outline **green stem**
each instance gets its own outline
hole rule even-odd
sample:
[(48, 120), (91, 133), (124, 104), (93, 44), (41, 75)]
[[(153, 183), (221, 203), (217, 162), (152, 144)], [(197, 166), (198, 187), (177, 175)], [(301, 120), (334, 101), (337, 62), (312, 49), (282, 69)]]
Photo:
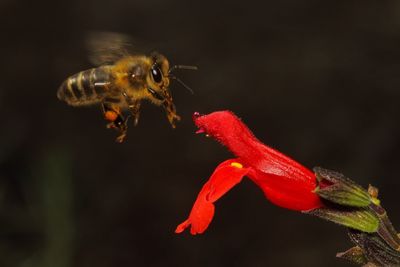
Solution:
[(387, 215), (387, 211), (380, 206), (373, 204), (370, 204), (370, 209), (375, 212), (375, 213), (378, 217), (381, 223), (380, 224), (378, 228), (377, 232), (385, 241), (390, 246), (395, 250), (400, 251), (400, 238), (399, 238), (397, 233)]

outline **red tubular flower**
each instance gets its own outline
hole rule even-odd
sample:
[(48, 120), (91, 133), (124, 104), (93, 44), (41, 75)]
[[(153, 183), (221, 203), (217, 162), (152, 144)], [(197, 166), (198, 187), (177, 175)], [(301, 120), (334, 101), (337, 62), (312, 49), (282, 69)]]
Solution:
[(229, 111), (221, 111), (201, 116), (196, 112), (193, 117), (194, 122), (199, 129), (198, 133), (203, 132), (216, 139), (230, 150), (236, 157), (220, 164), (200, 192), (194, 204), (188, 219), (176, 228), (175, 233), (181, 233), (191, 225), (191, 233), (195, 234), (204, 232), (213, 218), (214, 212), (214, 203), (241, 180), (243, 176), (247, 176), (262, 189), (267, 199), (279, 206), (288, 209), (300, 211), (307, 211), (322, 207), (323, 205), (320, 199), (313, 191), (317, 185), (315, 174), (300, 164), (281, 153), (265, 145), (259, 141), (241, 120)]

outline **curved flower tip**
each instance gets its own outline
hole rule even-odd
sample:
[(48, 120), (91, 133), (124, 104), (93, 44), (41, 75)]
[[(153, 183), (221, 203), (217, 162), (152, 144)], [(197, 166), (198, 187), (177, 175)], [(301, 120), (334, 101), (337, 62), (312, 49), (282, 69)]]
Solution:
[(192, 227), (190, 231), (192, 235), (204, 233), (211, 221), (214, 215), (215, 207), (213, 203), (223, 196), (228, 191), (234, 186), (240, 182), (243, 177), (249, 172), (249, 168), (244, 167), (237, 159), (232, 159), (224, 162), (219, 165), (211, 176), (207, 183), (202, 188), (196, 200), (190, 213), (189, 218), (182, 223), (176, 228), (175, 233), (180, 233), (190, 226)]

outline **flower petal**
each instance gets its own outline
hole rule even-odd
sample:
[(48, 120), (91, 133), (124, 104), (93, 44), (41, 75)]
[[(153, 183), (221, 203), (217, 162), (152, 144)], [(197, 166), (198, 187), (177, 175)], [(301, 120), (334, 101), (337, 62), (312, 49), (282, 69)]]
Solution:
[(211, 202), (215, 202), (221, 197), (228, 191), (241, 181), (242, 178), (249, 172), (249, 168), (244, 168), (242, 164), (238, 162), (234, 159), (235, 160), (228, 160), (220, 164), (215, 171), (209, 180), (210, 184), (210, 191), (208, 195), (208, 200)]
[(240, 182), (243, 177), (249, 172), (249, 168), (246, 168), (235, 159), (231, 159), (224, 162), (219, 165), (201, 190), (193, 206), (188, 219), (176, 227), (175, 233), (182, 233), (187, 227), (191, 226), (191, 234), (196, 235), (194, 234), (202, 233), (206, 230), (214, 215), (215, 207), (213, 203), (221, 197), (234, 186)]
[(195, 114), (194, 121), (197, 127), (226, 146), (238, 159), (239, 162), (250, 168), (251, 172), (247, 176), (257, 184), (262, 189), (269, 200), (278, 206), (289, 209), (301, 211), (309, 210), (322, 207), (323, 204), (320, 198), (314, 191), (317, 186), (317, 180), (315, 174), (308, 169), (289, 157), (259, 141), (245, 124), (235, 115), (229, 111), (218, 111), (205, 115)]

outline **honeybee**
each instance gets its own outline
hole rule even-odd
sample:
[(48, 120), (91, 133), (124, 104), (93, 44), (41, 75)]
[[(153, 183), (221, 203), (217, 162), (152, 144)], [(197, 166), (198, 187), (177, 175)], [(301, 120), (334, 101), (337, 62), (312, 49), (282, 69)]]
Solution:
[[(103, 33), (92, 36), (89, 40), (89, 47), (93, 52), (91, 61), (99, 65), (98, 67), (82, 71), (67, 78), (58, 89), (57, 97), (71, 106), (83, 106), (101, 104), (103, 115), (108, 122), (106, 127), (115, 129), (120, 133), (115, 141), (122, 143), (127, 135), (128, 120), (132, 115), (134, 126), (138, 124), (140, 113), (141, 100), (148, 100), (154, 104), (164, 108), (169, 122), (174, 129), (180, 117), (177, 113), (169, 87), (171, 79), (175, 79), (190, 90), (182, 81), (171, 73), (176, 69), (198, 69), (194, 66), (177, 65), (170, 67), (168, 59), (160, 53), (154, 52), (149, 55), (137, 54), (129, 52), (130, 45), (126, 36), (114, 33)], [(129, 111), (130, 116), (124, 116), (124, 111)]]

